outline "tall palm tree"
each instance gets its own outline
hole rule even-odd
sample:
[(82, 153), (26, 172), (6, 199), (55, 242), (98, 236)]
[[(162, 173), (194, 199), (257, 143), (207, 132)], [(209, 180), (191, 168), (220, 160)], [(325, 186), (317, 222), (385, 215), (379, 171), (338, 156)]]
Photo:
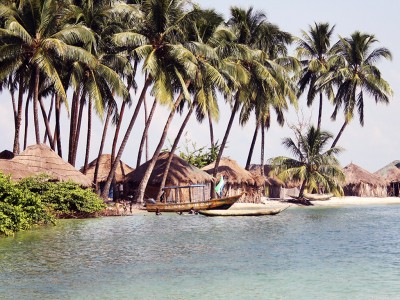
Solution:
[(296, 49), (297, 55), (301, 61), (303, 67), (298, 84), (299, 88), (299, 94), (303, 93), (308, 85), (307, 104), (310, 107), (313, 103), (316, 95), (319, 94), (319, 104), (317, 128), (320, 130), (321, 126), (323, 103), (323, 92), (325, 92), (331, 100), (333, 96), (333, 93), (331, 85), (324, 85), (322, 88), (316, 84), (320, 77), (330, 71), (333, 62), (332, 57), (333, 54), (330, 47), (332, 34), (335, 26), (330, 26), (329, 23), (315, 23), (314, 26), (310, 26), (309, 33), (302, 31), (303, 38), (297, 40), (298, 45)]
[(285, 138), (282, 143), (289, 151), (293, 154), (294, 158), (286, 157), (282, 156), (273, 158), (270, 161), (274, 173), (284, 182), (291, 180), (301, 183), (299, 198), (303, 200), (305, 190), (312, 191), (322, 188), (327, 192), (342, 196), (343, 192), (341, 185), (345, 179), (337, 158), (334, 156), (340, 153), (341, 149), (335, 147), (325, 150), (329, 142), (334, 136), (326, 131), (320, 131), (312, 126), (308, 128), (306, 133), (302, 133), (299, 129), (295, 129), (295, 134), (297, 139)]
[[(176, 90), (181, 91), (185, 98), (189, 98), (187, 87), (187, 79), (195, 72), (194, 58), (192, 54), (182, 46), (179, 42), (184, 40), (184, 33), (182, 29), (185, 27), (189, 14), (186, 8), (188, 1), (170, 0), (148, 0), (142, 2), (141, 6), (144, 18), (142, 22), (135, 30), (128, 32), (116, 34), (114, 38), (115, 42), (121, 46), (133, 51), (136, 56), (144, 60), (143, 66), (143, 70), (147, 75), (143, 89), (125, 135), (106, 182), (102, 196), (104, 199), (111, 184), (112, 177), (111, 173), (115, 173), (129, 136), (138, 114), (147, 90), (151, 83), (153, 84), (152, 93), (154, 97), (162, 103), (171, 103)], [(145, 188), (153, 167), (163, 145), (157, 148), (147, 171), (139, 187), (137, 198), (140, 203), (143, 198)], [(172, 110), (163, 131), (159, 145), (163, 142), (174, 114), (174, 108)]]
[(345, 128), (353, 118), (355, 108), (358, 111), (360, 124), (364, 126), (364, 94), (373, 98), (376, 103), (380, 103), (389, 104), (389, 98), (393, 93), (391, 88), (387, 81), (382, 78), (381, 73), (376, 64), (381, 59), (386, 59), (391, 60), (392, 56), (388, 49), (383, 47), (372, 48), (378, 41), (374, 35), (363, 33), (356, 31), (348, 38), (342, 39), (335, 45), (333, 50), (341, 59), (337, 69), (324, 76), (321, 80), (322, 84), (334, 82), (339, 86), (334, 100), (335, 108), (331, 118), (335, 120), (339, 110), (343, 107), (345, 121), (331, 147), (335, 147)]
[(62, 99), (66, 99), (66, 92), (61, 80), (59, 72), (55, 66), (57, 61), (62, 61), (66, 62), (79, 60), (94, 65), (95, 61), (91, 55), (81, 47), (73, 46), (80, 44), (86, 44), (92, 42), (92, 35), (89, 30), (79, 25), (75, 25), (63, 27), (60, 20), (64, 10), (64, 4), (54, 0), (29, 0), (19, 2), (18, 5), (8, 6), (0, 3), (0, 18), (6, 19), (4, 28), (0, 32), (0, 39), (7, 39), (8, 43), (2, 44), (0, 51), (0, 61), (3, 67), (0, 73), (0, 82), (12, 72), (16, 72), (24, 68), (28, 69), (33, 80), (33, 103), (34, 119), (36, 143), (40, 143), (40, 136), (38, 112), (39, 96), (41, 84), (44, 80), (48, 81), (48, 85), (52, 85), (55, 91)]

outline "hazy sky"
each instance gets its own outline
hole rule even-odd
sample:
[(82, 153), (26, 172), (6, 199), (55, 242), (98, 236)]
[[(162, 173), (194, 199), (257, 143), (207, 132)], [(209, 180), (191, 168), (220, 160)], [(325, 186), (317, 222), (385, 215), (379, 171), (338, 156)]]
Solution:
[[(400, 8), (400, 2), (394, 0), (372, 1), (341, 0), (331, 1), (316, 0), (296, 1), (281, 0), (267, 1), (222, 1), (200, 0), (196, 2), (204, 8), (212, 8), (228, 17), (230, 6), (238, 6), (244, 8), (251, 6), (266, 13), (269, 21), (278, 25), (281, 29), (289, 32), (296, 36), (300, 36), (300, 30), (308, 30), (310, 24), (317, 22), (327, 22), (336, 26), (333, 37), (334, 42), (340, 36), (346, 37), (356, 30), (376, 35), (379, 42), (376, 46), (389, 48), (393, 55), (393, 61), (389, 62), (383, 61), (378, 64), (383, 76), (391, 85), (394, 91), (394, 95), (389, 106), (375, 104), (373, 99), (366, 98), (365, 115), (365, 126), (360, 127), (357, 115), (346, 129), (338, 145), (346, 149), (339, 157), (343, 167), (351, 162), (359, 165), (372, 172), (399, 158), (400, 140), (400, 120), (398, 116), (400, 109), (399, 101), (400, 65), (398, 57), (400, 50), (400, 39), (398, 33), (400, 22), (398, 15)], [(237, 160), (241, 166), (245, 164), (251, 139), (254, 131), (254, 120), (250, 120), (246, 127), (239, 128), (237, 118), (229, 140), (229, 145), (223, 154)], [(10, 97), (8, 91), (0, 95), (0, 149), (12, 149), (14, 130)], [(288, 126), (280, 128), (273, 119), (270, 130), (266, 133), (266, 146), (265, 153), (266, 159), (279, 155), (289, 155), (281, 145), (282, 138), (293, 135)], [(122, 159), (135, 168), (138, 145), (143, 127), (143, 112), (137, 121)], [(187, 127), (187, 137), (199, 147), (209, 145), (209, 135), (207, 121), (199, 125), (194, 118)], [(159, 139), (168, 111), (162, 107), (158, 107), (150, 132), (150, 153), (152, 153)], [(315, 124), (317, 119), (317, 106), (310, 108), (306, 107), (304, 99), (300, 99), (300, 109), (297, 113), (292, 108), (287, 115), (287, 123), (296, 125), (299, 115)], [(343, 118), (338, 118), (336, 122), (332, 122), (329, 117), (333, 109), (331, 105), (325, 103), (322, 127), (336, 135), (343, 122)], [(221, 104), (221, 117), (215, 128), (216, 139), (222, 141), (230, 113), (230, 108)], [(102, 129), (101, 124), (97, 120), (93, 136), (91, 160), (97, 155)], [(86, 127), (83, 127), (82, 137), (79, 146), (77, 168), (83, 164), (85, 145), (84, 139)], [(182, 118), (177, 117), (171, 127), (169, 138), (172, 141), (179, 128)], [(63, 141), (64, 157), (67, 156), (67, 143), (68, 125), (64, 120), (63, 129)], [(253, 163), (260, 163), (259, 142), (253, 156)], [(109, 133), (105, 152), (110, 153), (113, 132)], [(126, 113), (126, 123), (133, 113), (132, 109)], [(33, 131), (30, 131), (29, 143), (33, 143), (34, 139)], [(139, 92), (142, 87), (142, 80), (138, 78)], [(153, 98), (147, 97), (150, 106)], [(44, 133), (44, 125), (40, 130)], [(110, 132), (115, 129), (110, 127)]]

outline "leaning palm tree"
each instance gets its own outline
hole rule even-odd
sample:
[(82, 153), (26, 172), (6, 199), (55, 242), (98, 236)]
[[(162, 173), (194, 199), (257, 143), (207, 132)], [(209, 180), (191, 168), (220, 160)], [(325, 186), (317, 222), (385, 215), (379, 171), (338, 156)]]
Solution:
[(300, 183), (299, 199), (303, 199), (305, 190), (312, 191), (322, 188), (327, 192), (342, 196), (343, 192), (341, 185), (345, 179), (337, 158), (335, 156), (340, 153), (341, 149), (336, 147), (325, 150), (329, 142), (334, 136), (328, 132), (318, 130), (312, 126), (308, 128), (306, 133), (302, 133), (299, 129), (295, 129), (296, 140), (285, 138), (282, 143), (286, 149), (287, 149), (293, 154), (294, 158), (282, 156), (273, 158), (270, 161), (274, 173), (284, 182), (291, 180)]
[(382, 78), (380, 70), (377, 68), (376, 63), (383, 58), (391, 60), (392, 56), (390, 51), (386, 48), (382, 47), (373, 49), (374, 44), (378, 42), (374, 35), (363, 33), (356, 31), (348, 38), (342, 39), (335, 45), (333, 50), (341, 59), (340, 63), (337, 69), (325, 75), (321, 80), (322, 85), (334, 82), (338, 85), (337, 93), (334, 99), (335, 108), (331, 118), (335, 120), (339, 110), (343, 107), (345, 121), (331, 147), (335, 147), (345, 128), (353, 118), (355, 108), (359, 115), (360, 124), (364, 126), (364, 98), (365, 94), (372, 97), (376, 103), (380, 103), (389, 104), (389, 98), (393, 93), (391, 88), (387, 81)]
[(316, 95), (319, 94), (319, 107), (317, 129), (321, 128), (323, 101), (323, 93), (325, 92), (331, 100), (333, 96), (333, 93), (331, 85), (325, 85), (321, 88), (316, 84), (318, 79), (324, 74), (330, 71), (332, 62), (334, 64), (333, 54), (330, 47), (332, 34), (335, 26), (330, 26), (329, 23), (315, 23), (315, 25), (309, 27), (309, 33), (302, 31), (303, 38), (297, 40), (298, 45), (296, 49), (297, 55), (301, 61), (303, 67), (298, 84), (299, 88), (299, 94), (303, 93), (308, 85), (307, 100), (307, 105), (311, 106), (313, 103)]

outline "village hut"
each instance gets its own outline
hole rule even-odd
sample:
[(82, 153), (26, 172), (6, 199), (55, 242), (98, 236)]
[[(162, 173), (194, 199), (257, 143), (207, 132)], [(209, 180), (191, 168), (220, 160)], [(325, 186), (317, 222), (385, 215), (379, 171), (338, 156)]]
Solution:
[(14, 153), (8, 150), (2, 150), (4, 151), (0, 152), (0, 159), (4, 159), (8, 160), (13, 158), (14, 157)]
[(380, 176), (383, 180), (385, 180), (387, 186), (388, 196), (394, 196), (399, 197), (400, 195), (400, 162), (399, 160), (395, 160), (386, 166), (380, 169), (373, 174)]
[(342, 170), (345, 175), (345, 184), (343, 187), (344, 195), (347, 196), (372, 197), (386, 197), (387, 195), (386, 183), (382, 178), (376, 175), (371, 173), (360, 167), (352, 163), (351, 163)]
[(92, 184), (91, 180), (76, 169), (70, 164), (66, 162), (45, 144), (38, 144), (27, 147), (25, 151), (24, 151), (9, 161), (17, 166), (25, 166), (27, 170), (27, 176), (24, 175), (23, 178), (34, 175), (45, 174), (49, 176), (54, 180), (61, 181), (72, 181), (84, 187), (90, 187)]
[[(233, 196), (242, 193), (246, 193), (240, 198), (239, 202), (252, 203), (260, 203), (262, 195), (263, 187), (265, 179), (258, 175), (246, 170), (242, 167), (235, 161), (229, 158), (225, 157), (221, 159), (218, 169), (217, 176), (217, 181), (222, 175), (224, 179), (225, 185), (223, 195), (226, 196)], [(204, 167), (203, 169), (210, 174), (212, 174), (214, 170), (215, 162)]]
[[(289, 195), (293, 196), (297, 196), (299, 193), (299, 188), (300, 184), (292, 181), (288, 182), (284, 182), (280, 180), (277, 176), (273, 174), (271, 166), (266, 164), (264, 167), (264, 179), (265, 181), (264, 196), (273, 199), (283, 199), (290, 198)], [(257, 176), (261, 176), (261, 165), (253, 164), (250, 167), (250, 172)]]
[(17, 162), (13, 161), (10, 159), (0, 159), (0, 172), (6, 175), (11, 177), (12, 180), (17, 181), (27, 177), (34, 176), (35, 174), (34, 170), (32, 170), (27, 166), (24, 164)]
[[(173, 156), (168, 174), (166, 180), (165, 186), (168, 187), (178, 186), (201, 185), (195, 188), (173, 189), (166, 189), (163, 197), (163, 201), (170, 202), (184, 202), (190, 199), (193, 201), (201, 201), (209, 198), (211, 183), (213, 180), (212, 176), (192, 165), (173, 153)], [(170, 152), (163, 152), (158, 158), (149, 179), (145, 192), (145, 198), (151, 198), (156, 199), (168, 158)], [(150, 160), (140, 166), (128, 175), (125, 181), (125, 186), (127, 194), (134, 197), (138, 187), (150, 162)]]
[[(104, 154), (100, 156), (98, 175), (97, 181), (100, 185), (100, 189), (102, 190), (104, 186), (112, 166), (111, 165), (111, 154)], [(127, 175), (135, 170), (120, 160), (120, 161), (115, 173), (115, 178), (117, 185), (118, 197), (123, 197), (123, 190), (124, 192), (123, 184), (125, 180)], [(90, 178), (93, 183), (94, 179), (94, 175), (97, 162), (97, 158), (89, 163), (87, 170), (85, 175)], [(83, 172), (83, 168), (81, 168), (80, 172)]]

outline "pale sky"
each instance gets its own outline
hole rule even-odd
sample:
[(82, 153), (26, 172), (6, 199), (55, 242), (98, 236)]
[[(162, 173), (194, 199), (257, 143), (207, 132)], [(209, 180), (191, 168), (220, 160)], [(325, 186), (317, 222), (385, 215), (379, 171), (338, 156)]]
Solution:
[[(269, 21), (276, 24), (282, 29), (300, 37), (300, 30), (308, 30), (310, 24), (317, 22), (328, 22), (336, 25), (332, 41), (336, 41), (339, 35), (345, 37), (357, 30), (366, 33), (374, 34), (379, 41), (375, 46), (389, 48), (393, 56), (393, 62), (382, 61), (378, 64), (383, 76), (392, 86), (394, 93), (389, 106), (375, 104), (373, 99), (366, 99), (365, 112), (365, 126), (360, 127), (357, 115), (346, 129), (338, 145), (346, 150), (338, 157), (343, 167), (351, 162), (358, 164), (372, 173), (394, 160), (399, 159), (400, 137), (399, 138), (400, 121), (398, 114), (400, 110), (399, 98), (400, 66), (398, 55), (400, 51), (400, 39), (398, 39), (400, 2), (394, 0), (372, 1), (338, 0), (334, 1), (312, 0), (300, 1), (290, 0), (260, 1), (256, 0), (244, 1), (223, 1), (197, 0), (202, 8), (212, 8), (228, 17), (230, 6), (238, 6), (244, 8), (251, 6), (266, 13)], [(254, 120), (250, 120), (244, 128), (239, 128), (237, 115), (229, 140), (228, 148), (224, 152), (224, 156), (228, 156), (238, 161), (243, 167), (246, 161), (251, 139), (254, 131)], [(6, 91), (0, 95), (0, 149), (12, 150), (14, 131), (10, 94)], [(289, 155), (281, 144), (282, 138), (293, 135), (286, 125), (281, 129), (273, 120), (270, 130), (266, 134), (265, 158), (281, 155)], [(136, 158), (143, 127), (143, 112), (141, 112), (121, 160), (136, 168)], [(199, 125), (194, 117), (187, 127), (187, 137), (199, 147), (209, 146), (209, 135), (207, 121)], [(165, 107), (159, 107), (150, 130), (150, 154), (152, 154), (157, 144), (168, 113)], [(330, 120), (333, 107), (326, 102), (322, 123), (322, 127), (336, 135), (344, 121), (339, 117), (335, 123)], [(221, 103), (225, 102), (220, 98), (221, 118), (215, 126), (215, 138), (222, 141), (230, 113), (230, 109)], [(316, 105), (310, 108), (306, 107), (304, 99), (299, 99), (300, 110), (306, 119), (316, 124), (318, 109)], [(102, 131), (100, 122), (96, 121), (91, 150), (90, 161), (96, 158)], [(86, 128), (84, 125), (78, 151), (77, 167), (81, 167), (84, 161)], [(67, 146), (68, 125), (63, 117), (63, 157), (67, 157)], [(177, 117), (171, 126), (169, 138), (172, 142), (180, 126), (182, 118)], [(114, 127), (110, 127), (105, 149), (106, 154), (110, 152)], [(297, 112), (291, 109), (287, 116), (288, 123), (297, 124)], [(259, 139), (251, 162), (260, 163)], [(125, 128), (133, 112), (133, 107), (125, 114)], [(29, 144), (34, 142), (33, 126), (30, 127)], [(143, 81), (139, 77), (137, 86), (141, 90)], [(148, 96), (149, 107), (153, 97)], [(44, 134), (44, 125), (41, 124), (41, 133)], [(132, 96), (136, 103), (137, 96)], [(182, 149), (185, 143), (181, 143)]]

